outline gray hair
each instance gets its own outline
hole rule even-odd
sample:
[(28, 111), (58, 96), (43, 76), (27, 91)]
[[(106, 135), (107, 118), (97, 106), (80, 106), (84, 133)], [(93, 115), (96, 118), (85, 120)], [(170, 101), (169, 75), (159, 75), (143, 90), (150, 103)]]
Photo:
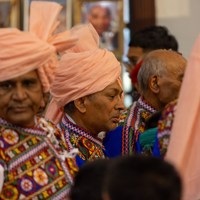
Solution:
[(156, 76), (161, 76), (165, 75), (168, 76), (168, 73), (177, 73), (180, 69), (182, 72), (186, 66), (187, 61), (186, 60), (181, 54), (175, 51), (163, 49), (160, 49), (152, 51), (151, 52), (147, 54), (143, 61), (142, 65), (138, 73), (138, 82), (140, 89), (142, 93), (148, 91), (149, 87), (149, 81), (151, 77)]
[(149, 80), (152, 76), (156, 75), (159, 76), (167, 72), (167, 69), (166, 62), (158, 57), (154, 57), (150, 56), (147, 55), (147, 56), (144, 60), (139, 71), (137, 76), (138, 82), (141, 92), (144, 92), (148, 90)]

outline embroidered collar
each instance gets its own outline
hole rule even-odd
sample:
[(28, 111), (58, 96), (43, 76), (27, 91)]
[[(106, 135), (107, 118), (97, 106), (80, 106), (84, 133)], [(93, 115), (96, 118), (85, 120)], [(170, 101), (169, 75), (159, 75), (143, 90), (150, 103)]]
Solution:
[(12, 124), (1, 118), (0, 119), (0, 125), (2, 125), (6, 127), (7, 128), (15, 130), (23, 133), (24, 134), (39, 136), (43, 136), (46, 143), (54, 152), (57, 157), (63, 161), (67, 158), (71, 158), (75, 157), (78, 153), (78, 150), (74, 148), (69, 152), (64, 151), (61, 149), (60, 148), (59, 143), (56, 138), (54, 134), (54, 130), (55, 131), (53, 127), (51, 127), (45, 119), (41, 117), (36, 117), (35, 115), (35, 127), (33, 128), (26, 128), (15, 125)]
[(154, 107), (149, 104), (143, 97), (140, 97), (137, 102), (137, 105), (141, 108), (145, 109), (146, 111), (153, 114), (153, 113), (157, 111)]
[(70, 144), (69, 139), (69, 131), (71, 131), (76, 134), (78, 134), (78, 135), (86, 138), (94, 143), (98, 144), (103, 150), (104, 148), (104, 147), (102, 143), (102, 140), (99, 138), (97, 138), (93, 137), (92, 133), (88, 132), (87, 132), (83, 129), (78, 126), (70, 121), (67, 117), (67, 115), (64, 115), (60, 124), (61, 130), (63, 127), (65, 134), (65, 138), (69, 145), (69, 148), (73, 148), (74, 147)]
[(4, 126), (17, 130), (19, 130), (25, 133), (29, 133), (35, 135), (42, 136), (46, 136), (47, 133), (42, 129), (41, 128), (39, 125), (39, 119), (38, 117), (34, 117), (36, 118), (34, 119), (36, 124), (34, 128), (25, 128), (20, 126), (14, 125), (5, 120), (1, 118), (0, 119), (0, 124), (2, 124)]

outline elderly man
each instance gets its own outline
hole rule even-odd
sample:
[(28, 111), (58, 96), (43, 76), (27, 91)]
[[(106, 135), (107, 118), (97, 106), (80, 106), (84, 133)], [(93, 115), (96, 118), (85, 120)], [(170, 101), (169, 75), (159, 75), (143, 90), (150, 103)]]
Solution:
[(153, 114), (157, 111), (162, 110), (166, 104), (178, 97), (179, 91), (184, 73), (186, 65), (186, 60), (178, 53), (174, 51), (170, 50), (154, 50), (147, 55), (144, 60), (139, 72), (138, 77), (138, 81), (140, 88), (141, 96), (130, 108), (124, 115), (121, 124), (113, 131), (107, 134), (104, 140), (104, 144), (109, 157), (113, 157), (119, 155), (128, 155), (140, 152), (138, 141), (140, 134), (144, 132), (146, 127), (146, 120)]
[(76, 26), (72, 31), (74, 35), (78, 36), (79, 40), (76, 44), (76, 46), (69, 50), (61, 59), (61, 66), (58, 68), (55, 79), (51, 87), (51, 93), (53, 97), (52, 101), (49, 106), (47, 112), (46, 117), (54, 121), (63, 132), (63, 134), (60, 139), (62, 140), (64, 146), (69, 146), (69, 150), (75, 147), (79, 149), (79, 155), (82, 161), (95, 159), (104, 157), (104, 148), (101, 139), (97, 136), (102, 131), (106, 132), (115, 128), (118, 124), (121, 110), (123, 110), (123, 92), (120, 79), (121, 68), (119, 63), (112, 53), (105, 49), (100, 49), (98, 45), (99, 36), (91, 24)]
[(137, 75), (142, 63), (144, 56), (148, 53), (153, 50), (160, 49), (171, 49), (175, 51), (179, 50), (178, 49), (178, 43), (176, 39), (173, 35), (171, 35), (167, 28), (168, 27), (160, 26), (150, 26), (135, 32), (134, 33), (131, 38), (129, 45), (129, 49), (127, 55), (129, 62), (125, 65), (127, 72), (129, 72), (130, 77), (132, 82), (133, 89), (132, 93), (132, 97), (133, 101), (139, 100), (138, 99), (140, 95), (138, 91), (138, 84)]
[(61, 150), (56, 139), (55, 140), (54, 133), (59, 130), (55, 128), (52, 123), (48, 122), (43, 118), (36, 116), (40, 107), (44, 105), (43, 93), (49, 91), (49, 86), (53, 78), (54, 71), (58, 62), (56, 54), (72, 46), (76, 42), (76, 38), (70, 36), (69, 32), (64, 32), (57, 35), (52, 34), (56, 27), (57, 22), (56, 17), (62, 8), (58, 3), (34, 2), (31, 4), (30, 25), (30, 32), (25, 32), (12, 28), (0, 29), (0, 70), (1, 68), (0, 78), (0, 164), (4, 171), (4, 180), (2, 192), (0, 194), (0, 199), (55, 199), (57, 200), (67, 198), (72, 181), (72, 178), (77, 169), (74, 159), (70, 158), (70, 154), (66, 151)]

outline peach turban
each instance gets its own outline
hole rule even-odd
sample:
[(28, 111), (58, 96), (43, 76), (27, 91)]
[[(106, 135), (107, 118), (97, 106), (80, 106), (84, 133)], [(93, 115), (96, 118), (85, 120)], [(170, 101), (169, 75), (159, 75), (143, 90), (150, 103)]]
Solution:
[(176, 114), (172, 128), (172, 132), (168, 149), (166, 156), (166, 159), (172, 162), (177, 168), (180, 172), (182, 176), (184, 185), (184, 189), (183, 200), (200, 200), (200, 153), (199, 155), (200, 149), (200, 110), (200, 47), (200, 34), (196, 41), (188, 61), (188, 66), (186, 69), (184, 77), (178, 100)]
[(45, 93), (46, 92), (49, 91), (51, 81), (53, 81), (55, 70), (58, 65), (58, 58), (57, 53), (65, 50), (73, 46), (77, 40), (69, 31), (67, 31), (57, 34), (53, 33), (58, 25), (57, 17), (62, 8), (59, 4), (52, 2), (36, 2), (32, 1), (30, 9), (30, 23), (29, 32), (24, 32), (19, 30), (15, 28), (4, 28), (0, 29), (0, 81), (8, 80), (24, 74), (33, 70), (38, 69), (38, 73)]
[(99, 49), (99, 36), (94, 28), (91, 24), (84, 25), (78, 25), (71, 29), (71, 32), (79, 38), (79, 39), (75, 46), (73, 47), (63, 55), (61, 59), (60, 66), (57, 70), (55, 79), (51, 87), (50, 91), (53, 97), (45, 116), (56, 123), (58, 123), (62, 115), (62, 110), (65, 105), (79, 98), (101, 91), (105, 88), (110, 84), (116, 81), (120, 76), (121, 72), (121, 68), (120, 64), (112, 53), (105, 49)]

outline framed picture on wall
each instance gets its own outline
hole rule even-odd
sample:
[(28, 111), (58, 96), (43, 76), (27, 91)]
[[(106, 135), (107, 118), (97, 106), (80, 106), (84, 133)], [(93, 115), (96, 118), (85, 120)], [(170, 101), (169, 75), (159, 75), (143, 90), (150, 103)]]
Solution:
[(19, 27), (19, 5), (18, 1), (12, 0), (0, 0), (0, 27)]
[[(62, 5), (63, 7), (60, 13), (59, 18), (60, 23), (57, 31), (59, 32), (71, 28), (72, 22), (72, 11), (71, 13), (72, 7), (72, 0), (42, 0), (45, 1), (49, 1), (56, 2)], [(23, 0), (23, 28), (24, 30), (28, 30), (29, 19), (30, 11), (30, 5), (33, 0), (28, 0)], [(42, 1), (40, 0), (34, 0), (35, 1)]]
[(123, 0), (75, 0), (74, 3), (75, 3), (74, 8), (74, 13), (76, 13), (73, 20), (75, 25), (76, 24), (81, 23), (86, 23), (90, 22), (93, 25), (100, 37), (100, 47), (105, 48), (106, 48), (111, 51), (117, 56), (115, 57), (121, 58), (123, 50)]

